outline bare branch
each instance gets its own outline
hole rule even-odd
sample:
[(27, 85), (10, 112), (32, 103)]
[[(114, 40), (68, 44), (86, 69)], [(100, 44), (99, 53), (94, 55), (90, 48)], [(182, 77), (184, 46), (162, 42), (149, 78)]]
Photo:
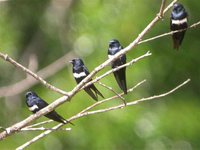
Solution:
[(99, 81), (98, 83), (102, 86), (106, 88), (115, 94), (123, 101), (124, 105), (126, 105), (125, 99), (123, 97), (113, 90), (113, 88), (106, 85)]
[[(42, 125), (52, 122), (54, 121), (52, 120), (46, 120), (48, 121), (38, 122), (40, 123), (35, 123), (35, 124), (24, 127), (25, 128), (31, 128)], [(23, 128), (22, 127), (22, 129), (23, 129)]]
[(179, 30), (173, 31), (159, 35), (145, 40), (140, 41), (138, 44), (140, 44), (148, 42), (162, 37), (174, 34), (175, 33), (184, 31), (188, 29), (189, 28), (194, 28), (200, 25), (200, 21), (197, 22), (193, 24), (187, 28)]
[(25, 127), (27, 128), (23, 128), (19, 131), (48, 131), (46, 130), (55, 131), (69, 131), (72, 129), (70, 128), (61, 128), (57, 129), (49, 128), (42, 127), (34, 128), (29, 128)]
[(165, 14), (175, 3), (179, 0), (174, 0), (164, 9), (163, 14)]
[[(0, 97), (3, 96), (11, 96), (16, 95), (22, 92), (23, 92), (28, 89), (32, 86), (33, 86), (39, 82), (39, 81), (34, 79), (29, 76), (29, 77), (18, 82), (14, 84), (8, 86), (0, 87)], [(37, 72), (36, 74), (42, 78), (45, 79), (55, 74), (66, 66), (68, 61), (75, 57), (75, 54), (73, 52), (69, 52), (51, 64)]]
[(22, 65), (18, 63), (7, 55), (8, 54), (4, 54), (0, 52), (0, 58), (1, 58), (6, 61), (23, 70), (23, 71), (27, 73), (33, 77), (37, 80), (41, 82), (44, 86), (51, 90), (61, 94), (64, 95), (68, 96), (68, 93), (62, 90), (61, 90), (50, 84), (46, 81), (37, 75), (38, 74), (33, 73), (33, 72)]
[(162, 0), (161, 6), (160, 7), (160, 11), (158, 15), (162, 18), (163, 16), (163, 12), (165, 7), (166, 1), (167, 0)]

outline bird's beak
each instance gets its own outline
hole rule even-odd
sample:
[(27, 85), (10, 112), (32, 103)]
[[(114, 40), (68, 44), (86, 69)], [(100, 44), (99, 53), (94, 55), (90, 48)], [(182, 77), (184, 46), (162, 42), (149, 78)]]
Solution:
[(72, 59), (71, 61), (70, 59), (69, 63), (73, 63)]

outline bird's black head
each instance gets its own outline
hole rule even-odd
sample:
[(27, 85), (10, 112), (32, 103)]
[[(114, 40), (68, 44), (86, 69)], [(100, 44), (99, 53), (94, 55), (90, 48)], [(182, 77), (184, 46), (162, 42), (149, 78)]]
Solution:
[(79, 58), (75, 58), (71, 60), (70, 63), (72, 63), (73, 67), (74, 66), (77, 65), (75, 66), (80, 66), (84, 65), (83, 60)]
[(113, 38), (110, 42), (109, 40), (109, 46), (110, 48), (114, 47), (118, 47), (121, 46), (118, 40), (114, 39)]
[(175, 3), (173, 6), (173, 9), (171, 14), (171, 18), (177, 20), (183, 19), (187, 17), (187, 13), (183, 5), (179, 3)]
[(179, 13), (183, 11), (185, 11), (185, 10), (182, 4), (178, 3), (175, 3), (173, 6), (173, 12), (175, 13)]
[(38, 97), (36, 93), (31, 91), (28, 91), (25, 95), (26, 99), (32, 98), (33, 97)]
[(110, 41), (109, 42), (108, 55), (114, 55), (119, 52), (122, 48), (122, 46), (121, 46), (119, 41), (115, 39), (114, 39)]

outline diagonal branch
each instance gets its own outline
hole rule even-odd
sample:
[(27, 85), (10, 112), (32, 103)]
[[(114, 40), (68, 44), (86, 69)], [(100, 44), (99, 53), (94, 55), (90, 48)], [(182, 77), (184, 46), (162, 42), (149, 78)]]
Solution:
[(118, 98), (120, 98), (123, 102), (125, 106), (126, 104), (125, 99), (119, 94), (112, 89), (114, 88), (107, 86), (108, 85), (101, 83), (103, 82), (98, 81), (98, 85), (99, 84), (104, 87), (106, 88), (118, 96)]
[(61, 128), (57, 129), (49, 128), (40, 127), (36, 128), (29, 128), (25, 127), (27, 128), (23, 128), (19, 131), (48, 131), (46, 130), (55, 131), (69, 131), (72, 129), (70, 128)]
[[(18, 82), (14, 84), (8, 86), (0, 87), (0, 97), (7, 96), (11, 96), (16, 95), (28, 89), (32, 86), (33, 86), (39, 82), (38, 80), (35, 80), (29, 76), (29, 77)], [(46, 67), (38, 71), (36, 74), (42, 78), (45, 79), (53, 75), (62, 69), (67, 65), (66, 63), (67, 61), (72, 59), (76, 55), (72, 52), (70, 52), (66, 54), (65, 55), (58, 59), (54, 62)]]
[(17, 67), (21, 69), (25, 72), (32, 76), (33, 77), (37, 80), (41, 82), (44, 86), (51, 90), (61, 94), (64, 95), (68, 96), (68, 93), (62, 90), (57, 88), (54, 86), (50, 84), (39, 76), (31, 71), (31, 70), (28, 69), (22, 65), (18, 63), (6, 54), (4, 54), (0, 52), (0, 58), (1, 58), (6, 61)]
[(162, 18), (163, 16), (163, 12), (165, 7), (166, 1), (167, 0), (162, 0), (161, 6), (160, 7), (160, 11), (158, 15)]
[(159, 35), (145, 40), (140, 41), (138, 44), (140, 44), (148, 42), (162, 37), (174, 34), (175, 33), (184, 31), (191, 28), (195, 28), (199, 26), (200, 25), (200, 21), (197, 22), (193, 24), (187, 28), (179, 30), (173, 31)]
[[(37, 123), (24, 127), (25, 128), (31, 128), (42, 125), (52, 122), (54, 121), (50, 119), (50, 120), (45, 121)], [(23, 128), (22, 127), (22, 129), (23, 129)]]

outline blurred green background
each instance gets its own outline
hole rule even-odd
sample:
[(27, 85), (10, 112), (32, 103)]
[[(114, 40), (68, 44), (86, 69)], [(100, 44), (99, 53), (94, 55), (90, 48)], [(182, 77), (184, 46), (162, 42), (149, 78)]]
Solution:
[[(143, 149), (148, 150), (196, 150), (200, 149), (200, 100), (200, 67), (199, 51), (200, 29), (198, 28), (188, 30), (182, 45), (179, 51), (172, 49), (172, 41), (170, 35), (138, 46), (127, 54), (127, 59), (130, 60), (139, 56), (149, 50), (154, 54), (127, 69), (127, 82), (129, 88), (133, 86), (143, 79), (147, 79), (147, 82), (125, 97), (127, 101), (132, 101), (140, 98), (162, 93), (176, 86), (188, 78), (191, 78), (191, 82), (171, 95), (158, 100), (143, 103), (123, 109), (86, 117), (74, 121), (75, 125), (70, 132), (55, 132), (37, 142), (29, 147), (30, 150), (40, 149), (55, 150), (69, 149), (73, 150), (82, 149), (100, 150), (104, 149), (115, 150), (130, 150), (134, 149), (139, 150)], [(162, 0), (76, 0), (76, 1), (70, 0), (10, 0), (6, 1), (0, 1), (0, 51), (7, 54), (25, 66), (29, 67), (29, 58), (34, 55), (37, 71), (47, 66), (70, 51), (75, 53), (76, 57), (81, 57), (90, 71), (107, 59), (107, 55), (108, 41), (114, 38), (118, 39), (124, 47), (128, 45), (157, 14)], [(0, 126), (7, 127), (26, 118), (31, 114), (25, 104), (25, 99), (24, 95), (26, 91), (31, 90), (36, 92), (49, 103), (60, 97), (60, 95), (47, 89), (40, 84), (38, 84), (16, 95), (6, 97), (1, 95), (0, 102), (1, 107), (0, 112)], [(62, 116), (68, 118), (95, 102), (83, 91), (82, 91), (73, 98), (72, 102), (60, 106), (57, 110)], [(0, 60), (0, 88), (7, 85), (11, 85), (26, 78), (26, 74), (8, 63)], [(46, 79), (50, 83), (64, 90), (69, 91), (76, 85), (71, 72), (71, 66), (66, 59), (66, 66), (56, 74)], [(0, 142), (0, 149), (5, 150), (16, 148), (40, 133), (39, 131), (28, 132), (28, 131), (13, 135)], [(189, 14), (189, 25), (200, 20), (199, 11), (200, 5), (200, 1), (196, 0), (182, 0), (181, 2), (185, 7)], [(147, 38), (170, 31), (169, 26), (170, 10), (165, 16), (144, 38)], [(117, 91), (121, 92), (112, 75), (111, 75), (101, 81), (112, 87)], [(97, 84), (98, 89), (103, 93), (105, 97), (111, 97), (113, 94)], [(121, 103), (119, 100), (115, 100), (103, 106), (107, 107)], [(98, 74), (99, 75), (110, 69), (109, 66)], [(35, 122), (39, 122), (47, 119), (43, 117)], [(50, 127), (57, 123), (51, 123)], [(167, 3), (172, 2), (168, 0)]]

